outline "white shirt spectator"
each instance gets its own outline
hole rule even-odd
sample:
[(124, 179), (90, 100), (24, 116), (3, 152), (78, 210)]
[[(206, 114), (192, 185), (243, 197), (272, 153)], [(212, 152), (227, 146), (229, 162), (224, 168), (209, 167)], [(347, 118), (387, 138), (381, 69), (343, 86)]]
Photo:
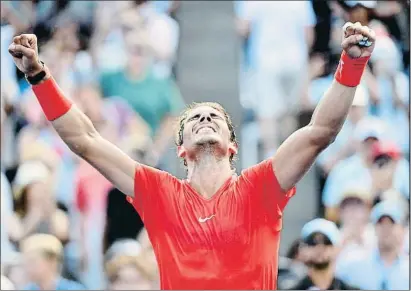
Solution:
[(369, 253), (375, 248), (376, 244), (376, 238), (373, 224), (368, 224), (362, 236), (362, 242), (361, 244), (353, 242), (346, 244), (341, 250), (338, 255), (336, 262), (337, 268), (338, 268), (346, 262)]
[(149, 41), (155, 53), (155, 58), (153, 70), (156, 75), (161, 78), (167, 78), (171, 76), (173, 66), (176, 60), (176, 56), (179, 40), (179, 27), (176, 21), (166, 14), (157, 12), (152, 5), (149, 5), (144, 7), (140, 8), (142, 15), (146, 17), (148, 21), (147, 25)]
[(286, 62), (292, 62), (298, 65), (307, 59), (308, 51), (305, 33), (305, 28), (313, 27), (316, 23), (316, 18), (310, 1), (246, 1), (244, 4), (244, 19), (251, 21), (252, 29), (254, 34), (255, 48), (254, 54), (256, 58), (257, 66), (265, 64), (274, 65)]

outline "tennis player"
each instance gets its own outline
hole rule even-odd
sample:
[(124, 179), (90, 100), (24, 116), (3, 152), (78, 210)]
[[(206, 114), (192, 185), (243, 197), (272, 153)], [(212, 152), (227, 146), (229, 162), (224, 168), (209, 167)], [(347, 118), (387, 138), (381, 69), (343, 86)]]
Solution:
[(375, 45), (375, 33), (359, 23), (347, 23), (343, 28), (342, 53), (340, 63), (335, 74), (335, 79), (316, 109), (309, 125), (295, 132), (283, 143), (274, 156), (244, 171), (238, 177), (233, 172), (232, 161), (237, 152), (236, 138), (229, 116), (220, 105), (213, 103), (200, 103), (186, 110), (181, 117), (177, 140), (177, 151), (187, 167), (187, 179), (180, 180), (169, 174), (134, 161), (98, 133), (91, 122), (61, 91), (47, 68), (38, 58), (36, 35), (24, 34), (14, 38), (9, 50), (18, 68), (25, 74), (46, 116), (60, 136), (73, 152), (87, 161), (97, 169), (119, 189), (129, 196), (134, 206), (144, 221), (158, 261), (162, 289), (276, 289), (278, 256), (283, 209), (295, 192), (295, 186), (312, 165), (319, 153), (332, 143), (342, 126), (349, 110), (358, 84)]

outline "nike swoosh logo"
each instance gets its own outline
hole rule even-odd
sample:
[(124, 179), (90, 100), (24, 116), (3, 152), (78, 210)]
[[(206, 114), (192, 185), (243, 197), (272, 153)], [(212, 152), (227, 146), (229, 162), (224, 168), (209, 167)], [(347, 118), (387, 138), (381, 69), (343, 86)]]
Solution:
[(200, 223), (203, 223), (213, 218), (215, 215), (211, 215), (211, 216), (203, 218), (199, 217), (198, 220)]

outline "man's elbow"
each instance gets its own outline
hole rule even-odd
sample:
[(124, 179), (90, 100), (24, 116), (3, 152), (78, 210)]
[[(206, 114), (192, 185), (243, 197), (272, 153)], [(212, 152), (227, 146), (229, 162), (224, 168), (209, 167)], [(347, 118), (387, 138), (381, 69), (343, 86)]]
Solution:
[(100, 135), (97, 131), (92, 131), (78, 136), (74, 136), (65, 140), (64, 140), (67, 145), (72, 152), (77, 155), (83, 158), (87, 156), (92, 150), (95, 143), (98, 142), (97, 140)]
[(308, 127), (310, 132), (309, 136), (309, 140), (310, 144), (315, 146), (319, 151), (323, 151), (325, 149), (334, 142), (337, 136), (339, 131), (335, 129), (327, 127), (313, 125), (309, 125)]

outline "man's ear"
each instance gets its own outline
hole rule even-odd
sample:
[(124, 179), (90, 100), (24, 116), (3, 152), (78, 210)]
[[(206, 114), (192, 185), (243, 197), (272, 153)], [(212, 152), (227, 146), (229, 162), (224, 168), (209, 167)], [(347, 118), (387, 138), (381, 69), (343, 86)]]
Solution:
[(231, 155), (236, 155), (238, 152), (238, 146), (231, 142), (228, 150), (231, 157)]
[(177, 153), (179, 158), (183, 158), (183, 160), (186, 156), (186, 152), (187, 153), (185, 148), (183, 147), (185, 146), (177, 146)]

